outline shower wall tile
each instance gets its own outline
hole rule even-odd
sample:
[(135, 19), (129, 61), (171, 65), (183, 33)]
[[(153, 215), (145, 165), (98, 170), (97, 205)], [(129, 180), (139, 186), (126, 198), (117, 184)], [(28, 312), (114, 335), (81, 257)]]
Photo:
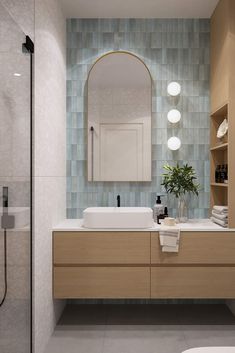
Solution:
[[(65, 35), (63, 31), (64, 27), (60, 26), (61, 18), (57, 19), (55, 17), (55, 22), (46, 20), (44, 10), (39, 11), (39, 6), (36, 6), (37, 13), (36, 30), (35, 65), (35, 111), (37, 115), (40, 115), (40, 119), (36, 117), (34, 125), (35, 137), (34, 156), (35, 154), (34, 173), (35, 176), (65, 176), (66, 152), (64, 148), (65, 144), (65, 135), (64, 128), (65, 118), (63, 113), (66, 109), (66, 102), (64, 98), (65, 94), (65, 87), (64, 78), (66, 74), (65, 53)], [(72, 97), (69, 101), (72, 108), (71, 111), (77, 108), (78, 100)], [(56, 7), (53, 0), (49, 6)], [(56, 67), (53, 61), (56, 56)], [(50, 153), (47, 152), (49, 147)]]
[[(34, 230), (34, 264), (33, 268), (34, 286), (33, 290), (34, 294), (34, 329), (34, 353), (43, 353), (57, 321), (65, 305), (65, 301), (54, 301), (52, 297), (52, 273), (51, 269), (52, 259), (52, 238), (51, 229), (65, 217), (66, 188), (66, 108), (65, 101), (66, 89), (65, 85), (66, 77), (66, 22), (57, 0), (35, 0), (35, 95), (34, 134), (35, 138), (34, 161)], [(71, 126), (77, 125), (77, 115), (71, 111)], [(72, 82), (68, 87), (68, 93), (74, 95), (74, 86)], [(72, 154), (67, 153), (72, 159)], [(72, 44), (77, 43), (75, 39)]]
[(24, 33), (30, 36), (33, 41), (34, 39), (35, 34), (34, 21), (35, 1), (33, 0), (21, 0), (19, 4), (19, 0), (0, 0), (0, 4), (4, 6), (5, 8), (9, 13), (13, 19), (22, 30)]
[[(65, 211), (63, 205), (65, 201), (65, 178), (60, 176), (48, 177), (45, 176), (41, 177), (36, 177), (34, 183), (34, 191), (37, 201), (34, 206), (34, 215), (35, 213), (34, 224), (35, 239), (34, 246), (34, 329), (35, 335), (34, 339), (35, 345), (35, 353), (43, 353), (45, 346), (53, 331), (56, 323), (64, 307), (65, 303), (62, 301), (53, 301), (52, 294), (52, 246), (51, 242), (52, 236), (51, 229), (65, 217)], [(43, 325), (40, 323), (47, 318)]]
[[(157, 192), (164, 192), (161, 175), (163, 171), (163, 166), (166, 162), (170, 164), (187, 162), (195, 168), (201, 187), (199, 197), (190, 197), (189, 217), (207, 217), (209, 206), (209, 103), (210, 39), (210, 22), (206, 19), (68, 19), (67, 24), (67, 218), (81, 218), (83, 209), (90, 206), (111, 206), (116, 204), (116, 195), (120, 193), (123, 206), (147, 206), (152, 207)], [(133, 182), (117, 183), (87, 182), (86, 130), (86, 90), (87, 76), (92, 65), (98, 57), (111, 50), (127, 50), (139, 56), (145, 63), (149, 69), (153, 80), (152, 91), (152, 183), (139, 183)], [(167, 95), (167, 86), (169, 82), (176, 80), (182, 85), (182, 92), (180, 98), (172, 98)], [(182, 120), (173, 127), (167, 120), (167, 113), (172, 107), (180, 110), (182, 114)], [(179, 151), (173, 152), (167, 148), (167, 139), (173, 135), (180, 136), (183, 145)], [(171, 196), (167, 195), (166, 199), (171, 215), (176, 216), (177, 201)]]

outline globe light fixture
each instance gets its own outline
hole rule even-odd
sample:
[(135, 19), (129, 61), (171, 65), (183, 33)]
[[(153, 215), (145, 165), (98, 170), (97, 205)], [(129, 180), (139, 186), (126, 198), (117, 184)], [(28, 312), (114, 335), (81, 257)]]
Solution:
[(174, 96), (178, 96), (181, 92), (181, 85), (177, 82), (172, 82), (168, 84), (167, 91), (169, 95)]
[(181, 114), (179, 110), (175, 109), (173, 109), (169, 111), (167, 115), (167, 118), (169, 122), (174, 124), (179, 122), (181, 118)]
[(174, 151), (178, 150), (181, 146), (181, 140), (177, 137), (171, 137), (170, 139), (169, 137), (167, 144), (169, 149), (173, 151)]

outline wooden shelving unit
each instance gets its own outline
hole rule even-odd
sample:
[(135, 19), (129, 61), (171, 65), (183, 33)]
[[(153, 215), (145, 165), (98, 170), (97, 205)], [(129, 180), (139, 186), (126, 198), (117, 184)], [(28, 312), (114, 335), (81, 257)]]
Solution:
[(228, 187), (228, 184), (226, 183), (211, 183), (211, 186), (218, 187)]
[[(211, 169), (211, 207), (216, 204), (223, 205), (228, 205), (228, 222), (229, 228), (235, 228), (235, 67), (234, 63), (235, 51), (235, 0), (220, 0), (217, 5), (212, 15), (210, 23), (210, 89), (211, 115), (211, 139), (210, 143)], [(215, 180), (215, 165), (228, 164), (228, 185), (224, 186), (216, 185)], [(219, 125), (226, 116), (228, 120), (228, 135), (226, 139), (219, 144), (216, 134)]]
[(228, 103), (225, 104), (215, 111), (211, 113), (211, 142), (210, 140), (211, 146), (210, 150), (211, 172), (211, 209), (215, 205), (228, 205), (228, 196), (229, 184), (225, 183), (216, 183), (215, 178), (215, 174), (216, 166), (219, 165), (229, 164), (228, 161), (228, 154), (229, 142), (227, 136), (223, 141), (219, 141), (217, 137), (217, 131), (219, 126), (223, 121), (226, 117), (228, 120)]
[(223, 143), (223, 144), (213, 147), (209, 150), (213, 151), (223, 151), (227, 149), (228, 147), (228, 143)]

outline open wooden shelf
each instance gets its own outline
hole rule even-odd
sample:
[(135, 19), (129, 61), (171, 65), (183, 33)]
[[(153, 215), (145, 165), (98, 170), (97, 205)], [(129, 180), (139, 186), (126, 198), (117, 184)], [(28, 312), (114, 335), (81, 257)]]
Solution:
[(228, 113), (228, 103), (226, 102), (225, 104), (220, 107), (215, 111), (211, 113), (211, 117), (214, 118), (218, 118), (222, 119), (226, 117)]
[(228, 205), (228, 193), (229, 187), (228, 183), (215, 183), (215, 171), (217, 165), (221, 165), (228, 164), (228, 145), (229, 147), (228, 134), (224, 140), (222, 144), (217, 137), (217, 131), (220, 125), (226, 117), (228, 120), (228, 104), (226, 103), (211, 114), (211, 137), (210, 141), (211, 149), (210, 147), (211, 157), (210, 159), (211, 163), (211, 210), (214, 205)]
[(228, 145), (228, 133), (223, 139), (223, 141), (220, 141), (217, 137), (217, 132), (219, 128), (219, 127), (226, 117), (228, 121), (228, 104), (226, 104), (213, 113), (212, 112), (211, 119), (211, 148), (214, 148), (220, 145), (222, 146), (222, 145), (226, 146), (227, 143)]
[(210, 150), (213, 151), (225, 151), (228, 147), (228, 143), (224, 143), (222, 144), (221, 144), (217, 146), (211, 148)]
[(228, 183), (211, 183), (211, 186), (220, 187), (226, 187), (224, 188), (228, 187)]
[[(234, 166), (235, 150), (235, 67), (234, 63), (235, 51), (235, 29), (234, 24), (235, 4), (235, 0), (221, 0), (213, 12), (210, 23), (210, 49), (211, 53), (210, 62), (210, 100), (211, 104), (210, 125), (210, 189), (211, 209), (216, 205), (228, 206), (228, 224), (229, 228), (235, 228), (235, 170)], [(228, 184), (224, 184), (216, 183), (217, 177), (215, 174), (216, 167), (219, 166), (227, 165), (228, 169)], [(228, 124), (228, 131), (222, 140), (217, 138), (217, 132), (220, 125), (226, 117)]]

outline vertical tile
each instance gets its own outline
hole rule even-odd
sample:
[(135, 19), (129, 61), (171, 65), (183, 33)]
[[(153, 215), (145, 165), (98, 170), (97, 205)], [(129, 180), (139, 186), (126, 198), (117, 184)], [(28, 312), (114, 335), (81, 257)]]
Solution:
[[(196, 170), (203, 188), (199, 198), (192, 199), (190, 214), (195, 217), (208, 215), (209, 202), (209, 160), (208, 149), (209, 127), (209, 65), (210, 61), (209, 38), (210, 27), (208, 19), (68, 19), (67, 24), (67, 117), (67, 214), (69, 218), (82, 217), (83, 208), (94, 205), (101, 206), (113, 205), (117, 192), (122, 195), (123, 205), (152, 206), (156, 192), (162, 191), (161, 180), (162, 166), (166, 161), (173, 165), (177, 160), (190, 163)], [(153, 79), (152, 100), (152, 183), (87, 183), (86, 178), (86, 117), (85, 112), (87, 107), (85, 101), (87, 75), (91, 66), (99, 56), (110, 50), (119, 50), (119, 49), (132, 51), (142, 59), (149, 68)], [(167, 84), (173, 80), (178, 80), (182, 86), (182, 93), (179, 99), (174, 100), (167, 96)], [(172, 127), (167, 121), (167, 113), (172, 107), (180, 109), (182, 116), (182, 121), (176, 127)], [(182, 147), (180, 151), (173, 153), (167, 149), (167, 140), (172, 134), (180, 137), (182, 141)], [(169, 195), (168, 200), (172, 216), (176, 215), (176, 204), (174, 199)]]

